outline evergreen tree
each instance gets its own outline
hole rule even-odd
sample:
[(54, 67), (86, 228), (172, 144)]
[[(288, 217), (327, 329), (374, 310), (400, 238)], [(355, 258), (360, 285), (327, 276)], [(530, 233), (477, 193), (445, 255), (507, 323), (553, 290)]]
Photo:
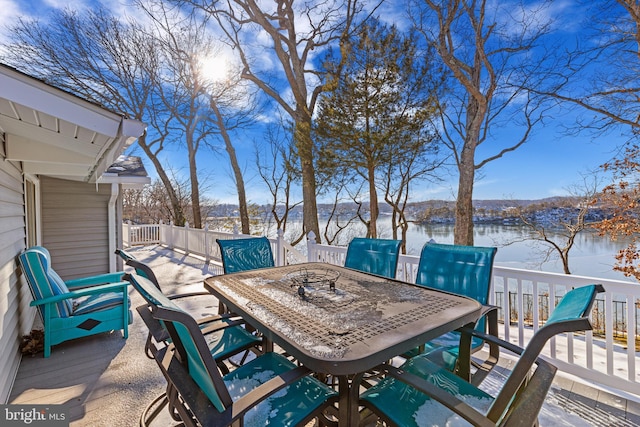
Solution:
[(434, 113), (433, 92), (438, 86), (425, 55), (420, 54), (415, 34), (403, 35), (395, 26), (387, 27), (372, 19), (360, 27), (360, 31), (348, 42), (346, 61), (339, 61), (329, 55), (324, 65), (330, 75), (341, 66), (341, 73), (334, 91), (324, 94), (320, 100), (318, 117), (315, 123), (316, 140), (319, 146), (318, 170), (322, 173), (354, 184), (354, 188), (363, 183), (369, 198), (368, 236), (377, 238), (378, 190), (382, 187), (386, 193), (390, 184), (388, 170), (396, 165), (404, 163), (404, 159), (421, 157), (432, 148), (433, 135), (429, 127), (429, 118)]

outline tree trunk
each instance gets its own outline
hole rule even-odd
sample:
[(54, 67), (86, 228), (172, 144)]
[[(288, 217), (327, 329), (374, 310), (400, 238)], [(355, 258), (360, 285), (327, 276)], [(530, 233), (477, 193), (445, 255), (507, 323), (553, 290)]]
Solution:
[(475, 174), (474, 157), (474, 150), (469, 147), (472, 144), (465, 144), (461, 154), (459, 169), (459, 179), (458, 190), (455, 213), (454, 240), (454, 244), (471, 246), (474, 244), (473, 227), (473, 190)]
[(238, 162), (236, 152), (226, 128), (222, 115), (216, 103), (212, 101), (211, 103), (211, 107), (216, 116), (216, 122), (221, 135), (224, 141), (226, 150), (229, 158), (234, 176), (238, 196), (240, 220), (241, 220), (241, 230), (242, 234), (250, 234), (250, 223), (246, 193), (242, 171)]
[(295, 140), (300, 160), (302, 177), (303, 203), (303, 225), (305, 233), (314, 232), (317, 244), (321, 242), (317, 212), (316, 189), (313, 146), (313, 142), (311, 136), (311, 118), (309, 114), (304, 112), (300, 112), (298, 107), (297, 117), (295, 125)]
[(138, 138), (138, 144), (142, 149), (155, 167), (156, 171), (168, 194), (172, 208), (174, 226), (185, 226), (186, 220), (180, 201), (176, 194), (170, 179), (166, 173), (161, 163), (155, 154), (146, 142), (146, 133)]
[(197, 229), (202, 229), (202, 223), (199, 193), (199, 184), (197, 172), (196, 157), (196, 153), (197, 149), (195, 147), (192, 135), (188, 135), (187, 138), (188, 155), (189, 161), (190, 183), (190, 195), (192, 208), (193, 222), (192, 226)]
[(379, 215), (378, 204), (378, 199), (376, 187), (375, 182), (375, 176), (374, 167), (369, 167), (368, 175), (369, 187), (370, 211), (369, 234), (370, 238), (377, 238), (377, 220)]
[(202, 221), (200, 204), (199, 189), (199, 184), (196, 165), (195, 160), (195, 151), (192, 156), (190, 153), (190, 177), (191, 193), (191, 197), (193, 220), (193, 227), (199, 229), (203, 228), (202, 225)]

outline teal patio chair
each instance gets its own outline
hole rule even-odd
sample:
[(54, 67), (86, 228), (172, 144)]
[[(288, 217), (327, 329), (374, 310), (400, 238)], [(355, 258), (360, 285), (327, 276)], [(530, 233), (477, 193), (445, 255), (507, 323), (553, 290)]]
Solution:
[[(138, 275), (140, 275), (150, 280), (161, 290), (162, 289), (158, 280), (154, 272), (149, 265), (139, 260), (129, 252), (122, 249), (116, 249), (115, 254), (122, 258), (126, 265), (133, 267)], [(193, 297), (211, 297), (210, 293), (204, 290), (202, 291), (174, 294), (167, 296), (171, 299), (175, 300)]]
[[(446, 291), (470, 297), (485, 305), (487, 304), (491, 285), (491, 279), (493, 264), (497, 248), (443, 244), (427, 242), (422, 249), (417, 271), (416, 284)], [(426, 344), (424, 351), (431, 354), (432, 360), (454, 371), (457, 365), (460, 337), (457, 332), (450, 332)], [(497, 362), (499, 350), (495, 345), (489, 345), (489, 357), (476, 367), (481, 369), (477, 371), (478, 377), (476, 381), (481, 381), (482, 377), (488, 373)], [(472, 353), (480, 350), (484, 345), (484, 341), (474, 336), (471, 343)], [(476, 329), (481, 332), (486, 332), (486, 316), (482, 316), (476, 324)], [(408, 353), (409, 357), (417, 355), (418, 351)], [(496, 324), (491, 326), (497, 328), (497, 319)]]
[(271, 267), (275, 266), (270, 241), (265, 237), (258, 237), (254, 238), (228, 239), (215, 239), (220, 249), (223, 266), (223, 270), (225, 274), (263, 268)]
[(173, 405), (172, 410), (186, 426), (227, 426), (231, 425), (262, 426), (294, 426), (303, 425), (317, 417), (322, 417), (323, 410), (333, 405), (337, 399), (337, 392), (311, 376), (311, 372), (306, 367), (298, 366), (281, 355), (271, 352), (259, 356), (225, 375), (220, 370), (208, 347), (205, 337), (196, 321), (167, 298), (150, 281), (135, 275), (129, 275), (150, 297), (150, 304), (141, 308), (143, 312), (149, 310), (150, 316), (142, 317), (147, 323), (151, 318), (161, 323), (171, 336), (171, 344), (158, 350), (156, 360), (167, 381), (167, 392)]
[(397, 268), (400, 246), (402, 242), (400, 240), (361, 238), (356, 237), (352, 239), (348, 246), (345, 261), (345, 267), (354, 269), (365, 272), (390, 278), (395, 278)]
[[(499, 391), (494, 397), (429, 360), (425, 355), (410, 359), (398, 368), (386, 365), (381, 368), (387, 373), (387, 377), (361, 395), (361, 402), (365, 407), (390, 425), (411, 427), (421, 425), (421, 421), (428, 421), (430, 425), (443, 425), (456, 417), (466, 420), (475, 426), (532, 426), (537, 424), (537, 417), (551, 385), (557, 368), (538, 356), (548, 340), (556, 334), (592, 330), (588, 317), (597, 294), (605, 291), (601, 285), (590, 285), (569, 291), (557, 306), (543, 327), (537, 331), (525, 349), (470, 328), (464, 329), (463, 334), (471, 334), (492, 342), (520, 357)], [(534, 363), (537, 367), (532, 371)]]
[[(207, 344), (210, 353), (221, 371), (226, 374), (230, 371), (225, 363), (230, 358), (242, 352), (252, 351), (256, 354), (263, 354), (259, 347), (262, 342), (261, 338), (254, 336), (243, 328), (244, 322), (240, 317), (229, 315), (209, 316), (195, 320)], [(148, 304), (136, 308), (147, 327), (149, 331), (145, 347), (145, 354), (152, 359), (157, 359), (159, 348), (171, 345), (171, 338), (164, 323), (153, 318), (150, 308), (161, 299), (169, 301), (172, 307), (178, 307), (175, 303), (175, 299), (163, 294), (157, 283), (141, 275), (128, 273), (123, 276), (138, 292)], [(144, 410), (140, 419), (140, 424), (145, 426), (150, 424), (157, 416), (160, 410), (168, 404), (171, 409), (175, 406), (166, 391), (160, 395)], [(130, 260), (138, 270), (141, 265), (147, 268), (149, 267), (145, 264), (135, 260)], [(170, 412), (176, 421), (181, 421), (172, 409)], [(154, 287), (156, 291), (151, 292)]]
[(51, 268), (51, 255), (45, 247), (35, 246), (22, 252), (18, 257), (20, 265), (33, 296), (32, 306), (37, 306), (42, 319), (44, 331), (44, 357), (50, 357), (51, 347), (69, 340), (114, 330), (122, 329), (124, 338), (128, 338), (128, 326), (131, 322), (130, 305), (128, 294), (128, 282), (122, 279), (123, 272), (104, 274), (65, 281)]
[[(223, 268), (225, 274), (263, 268), (273, 267), (275, 265), (270, 242), (268, 238), (264, 237), (233, 239), (215, 239), (220, 249)], [(221, 303), (219, 305), (219, 314), (228, 313), (228, 309)]]
[[(212, 356), (219, 362), (246, 350), (251, 350), (255, 353), (262, 353), (258, 348), (262, 344), (262, 339), (250, 333), (243, 327), (245, 323), (240, 317), (228, 314), (201, 317), (196, 321), (207, 339)], [(145, 290), (152, 284), (158, 291), (162, 291), (152, 270), (146, 263), (133, 259), (128, 259), (127, 264), (135, 269), (137, 275), (125, 274), (124, 277), (138, 292), (149, 305), (155, 302), (154, 296)], [(154, 358), (152, 338), (158, 343), (168, 344), (170, 340), (169, 334), (162, 325), (158, 324), (155, 328), (150, 328), (145, 349), (148, 356)], [(207, 291), (202, 292), (171, 295), (165, 297), (174, 304), (176, 300), (186, 297), (196, 296), (214, 298)], [(220, 369), (225, 369), (223, 362)]]

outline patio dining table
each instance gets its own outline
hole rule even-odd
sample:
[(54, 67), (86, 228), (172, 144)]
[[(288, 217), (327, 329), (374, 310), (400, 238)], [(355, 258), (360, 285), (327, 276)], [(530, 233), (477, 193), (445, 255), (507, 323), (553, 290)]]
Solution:
[(335, 377), (338, 381), (338, 422), (340, 426), (357, 426), (360, 418), (358, 405), (360, 385), (364, 374), (383, 363), (445, 333), (477, 321), (483, 307), (477, 301), (465, 297), (325, 263), (308, 263), (247, 271), (210, 277), (204, 280), (205, 288), (230, 309), (263, 334), (269, 350), (276, 344), (295, 359), (316, 373)]

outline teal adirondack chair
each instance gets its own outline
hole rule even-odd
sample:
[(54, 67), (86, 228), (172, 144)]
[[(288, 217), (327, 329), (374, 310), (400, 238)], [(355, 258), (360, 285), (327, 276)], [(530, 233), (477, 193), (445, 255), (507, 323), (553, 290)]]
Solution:
[(22, 252), (18, 257), (20, 265), (31, 291), (33, 298), (31, 305), (37, 307), (42, 318), (44, 330), (44, 357), (49, 357), (53, 346), (69, 340), (109, 331), (122, 329), (124, 338), (128, 338), (128, 326), (131, 322), (130, 305), (128, 294), (128, 282), (122, 279), (123, 272), (106, 274), (65, 281), (51, 268), (51, 258), (48, 250), (40, 246), (34, 246)]
[(345, 267), (390, 278), (395, 278), (396, 274), (401, 240), (362, 238), (357, 237), (352, 239), (348, 246), (345, 261)]
[[(198, 425), (209, 426), (218, 425), (293, 426), (304, 425), (315, 417), (322, 417), (322, 411), (337, 400), (337, 392), (315, 378), (307, 368), (298, 366), (280, 354), (268, 352), (224, 375), (212, 355), (202, 331), (194, 318), (182, 310), (165, 296), (149, 281), (135, 275), (130, 275), (149, 297), (150, 305), (142, 307), (143, 312), (150, 308), (151, 317), (164, 326), (171, 337), (171, 344), (159, 350), (155, 359), (168, 382), (167, 390), (176, 398), (171, 400), (174, 410), (185, 425)], [(147, 323), (150, 316), (146, 316), (142, 318)]]
[[(590, 285), (569, 291), (554, 310), (544, 326), (537, 331), (525, 349), (495, 337), (467, 327), (464, 332), (492, 342), (520, 357), (498, 393), (493, 396), (434, 363), (425, 355), (412, 358), (398, 368), (385, 364), (381, 369), (389, 376), (362, 394), (360, 403), (389, 424), (409, 427), (421, 425), (421, 421), (428, 421), (428, 425), (443, 425), (461, 418), (476, 426), (532, 426), (537, 424), (537, 417), (554, 378), (557, 368), (538, 356), (548, 340), (556, 334), (592, 330), (589, 317), (597, 293), (604, 292), (602, 285)], [(538, 365), (532, 373), (533, 364)]]

